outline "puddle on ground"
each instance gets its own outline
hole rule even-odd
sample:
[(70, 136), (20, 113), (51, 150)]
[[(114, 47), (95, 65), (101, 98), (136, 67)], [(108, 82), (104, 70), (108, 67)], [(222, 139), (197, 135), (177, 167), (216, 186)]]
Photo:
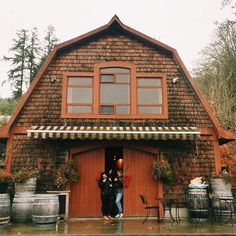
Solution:
[(44, 225), (38, 225), (18, 223), (11, 223), (4, 227), (2, 225), (0, 228), (0, 236), (11, 236), (15, 235), (19, 236), (28, 235), (61, 235), (65, 234), (82, 235), (123, 235), (158, 235), (163, 234), (168, 235), (192, 235), (190, 234), (199, 235), (212, 235), (210, 234), (219, 235), (236, 235), (236, 225), (232, 224), (200, 223), (190, 223), (186, 221), (182, 221), (178, 224), (169, 222), (157, 223), (156, 220), (149, 220), (143, 224), (143, 220), (123, 219), (107, 221), (101, 219), (97, 220), (80, 220), (73, 219), (68, 221), (60, 221), (56, 224)]

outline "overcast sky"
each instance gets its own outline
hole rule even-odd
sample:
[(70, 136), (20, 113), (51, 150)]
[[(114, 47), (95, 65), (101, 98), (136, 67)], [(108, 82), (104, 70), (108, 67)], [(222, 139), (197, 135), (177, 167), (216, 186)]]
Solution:
[[(12, 39), (15, 38), (16, 31), (23, 28), (29, 30), (34, 27), (38, 28), (41, 39), (47, 27), (51, 23), (56, 29), (56, 35), (62, 42), (78, 36), (108, 23), (111, 18), (116, 14), (123, 23), (176, 49), (189, 70), (191, 70), (199, 57), (199, 53), (210, 41), (215, 27), (214, 22), (217, 21), (221, 22), (232, 15), (232, 11), (229, 7), (221, 9), (221, 0), (120, 0), (116, 1), (108, 0), (37, 0), (2, 0), (0, 4), (0, 28), (1, 32), (0, 41), (0, 59), (4, 55), (9, 55), (8, 51), (12, 44)], [(7, 79), (7, 72), (9, 67), (6, 62), (0, 61), (0, 84)], [(9, 86), (0, 86), (0, 97), (9, 97), (11, 93)]]

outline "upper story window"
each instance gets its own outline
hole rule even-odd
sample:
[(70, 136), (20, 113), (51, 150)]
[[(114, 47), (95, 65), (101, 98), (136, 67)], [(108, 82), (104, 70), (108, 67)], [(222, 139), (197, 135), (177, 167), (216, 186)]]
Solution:
[(162, 83), (162, 79), (158, 77), (139, 77), (137, 78), (138, 84), (137, 88), (138, 90), (137, 98), (138, 102), (138, 113), (141, 114), (162, 114), (162, 99), (163, 101), (162, 94), (162, 87), (163, 87)]
[(157, 73), (136, 73), (135, 65), (127, 63), (117, 62), (106, 62), (108, 63), (95, 64), (94, 73), (74, 73), (70, 72), (64, 74), (62, 98), (62, 117), (67, 118), (77, 118), (81, 117), (88, 118), (160, 118), (164, 119), (168, 118), (167, 103), (166, 81), (165, 74)]
[(67, 112), (70, 113), (92, 113), (93, 99), (93, 79), (92, 77), (78, 76), (74, 77), (70, 76), (68, 77), (67, 92)]
[(100, 114), (130, 114), (130, 69), (124, 68), (112, 67), (114, 68), (104, 68), (100, 69)]

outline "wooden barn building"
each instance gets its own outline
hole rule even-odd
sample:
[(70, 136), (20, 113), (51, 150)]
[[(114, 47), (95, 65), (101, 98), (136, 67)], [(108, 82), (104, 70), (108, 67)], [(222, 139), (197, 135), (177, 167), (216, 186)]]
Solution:
[[(97, 183), (97, 179), (101, 172), (118, 165), (122, 168), (125, 175), (130, 177), (130, 181), (124, 190), (123, 200), (124, 216), (141, 216), (145, 214), (139, 198), (139, 193), (144, 193), (150, 198), (160, 197), (169, 198), (176, 197), (184, 191), (190, 180), (198, 176), (208, 176), (221, 171), (219, 145), (236, 139), (235, 134), (222, 128), (204, 100), (181, 59), (175, 49), (123, 24), (115, 15), (109, 23), (85, 34), (56, 46), (50, 54), (19, 104), (7, 125), (0, 129), (0, 139), (7, 141), (6, 167), (7, 171), (13, 171), (18, 168), (30, 165), (38, 168), (45, 174), (64, 158), (75, 160), (80, 171), (80, 181), (67, 187), (70, 191), (69, 206), (69, 217), (99, 217), (101, 204), (100, 193)], [(175, 181), (169, 185), (165, 185), (160, 181), (153, 181), (151, 173), (152, 161), (161, 158), (169, 161), (175, 173)], [(40, 180), (38, 187), (38, 192), (46, 192), (50, 187), (52, 179), (46, 178)]]

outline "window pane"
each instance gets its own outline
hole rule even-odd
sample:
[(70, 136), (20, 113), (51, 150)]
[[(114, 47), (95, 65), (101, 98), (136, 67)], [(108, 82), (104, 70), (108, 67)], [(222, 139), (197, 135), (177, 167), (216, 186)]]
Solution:
[(92, 111), (92, 107), (90, 106), (68, 106), (68, 113), (91, 113)]
[(114, 78), (112, 74), (110, 75), (102, 74), (101, 77), (100, 81), (103, 82), (113, 82), (114, 80)]
[(68, 93), (67, 102), (70, 103), (92, 103), (92, 88), (68, 88)]
[(92, 78), (90, 77), (69, 77), (68, 80), (68, 85), (92, 85)]
[(122, 104), (129, 104), (130, 99), (129, 92), (130, 94), (129, 84), (125, 85), (127, 84), (101, 84), (100, 98), (100, 102), (103, 103)]
[(112, 67), (108, 68), (104, 68), (99, 71), (102, 73), (130, 73), (130, 69), (124, 68), (115, 67)]
[(100, 108), (100, 113), (103, 114), (114, 114), (114, 106), (110, 105), (102, 105)]
[(146, 106), (147, 107), (141, 106), (138, 108), (138, 112), (141, 114), (162, 114), (162, 107)]
[(116, 82), (119, 83), (129, 83), (130, 79), (130, 75), (128, 74), (116, 74)]
[(116, 114), (130, 114), (130, 106), (116, 106)]
[(162, 89), (160, 88), (138, 88), (138, 104), (162, 104)]
[(161, 86), (161, 79), (157, 78), (138, 78), (138, 86)]

